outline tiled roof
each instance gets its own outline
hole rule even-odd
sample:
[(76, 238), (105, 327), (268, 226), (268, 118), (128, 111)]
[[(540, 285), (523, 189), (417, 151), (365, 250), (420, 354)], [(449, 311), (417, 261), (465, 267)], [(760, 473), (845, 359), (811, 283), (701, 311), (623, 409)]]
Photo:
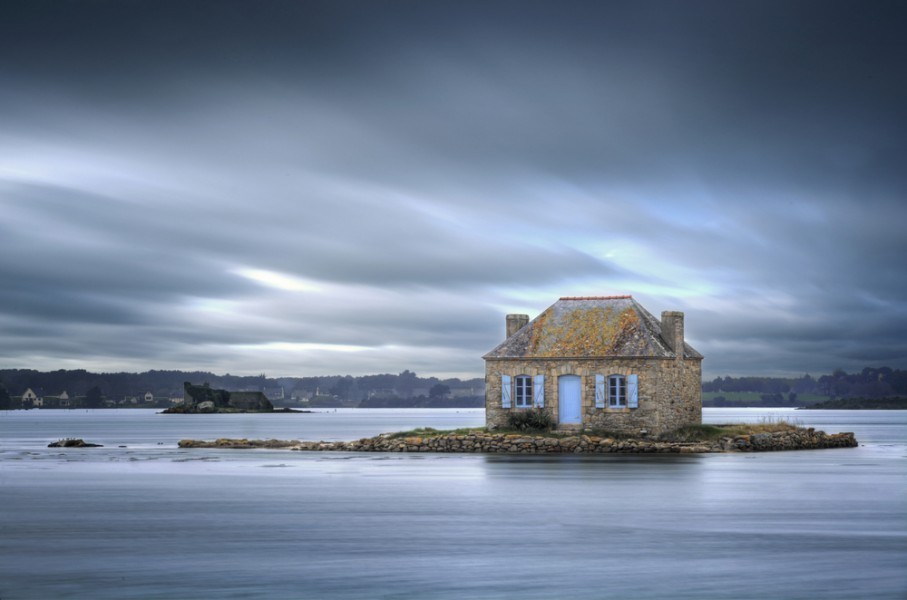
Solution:
[[(671, 358), (676, 356), (661, 336), (661, 322), (630, 296), (606, 296), (602, 297), (563, 297), (528, 324), (483, 357), (487, 359), (500, 358), (553, 358), (644, 357)], [(696, 350), (685, 343), (684, 358), (703, 358)]]

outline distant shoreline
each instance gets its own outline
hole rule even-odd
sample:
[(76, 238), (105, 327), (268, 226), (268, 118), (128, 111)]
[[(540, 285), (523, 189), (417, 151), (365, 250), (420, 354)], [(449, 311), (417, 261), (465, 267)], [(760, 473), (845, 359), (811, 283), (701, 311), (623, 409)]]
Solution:
[(158, 412), (157, 414), (278, 414), (297, 413), (301, 414), (315, 412), (309, 409), (295, 409), (286, 407), (276, 408), (272, 410), (249, 410), (243, 409), (221, 408), (206, 410), (180, 410), (179, 407), (173, 407)]
[(830, 400), (818, 403), (800, 407), (797, 409), (808, 410), (907, 410), (907, 397), (894, 397), (892, 398), (846, 398)]

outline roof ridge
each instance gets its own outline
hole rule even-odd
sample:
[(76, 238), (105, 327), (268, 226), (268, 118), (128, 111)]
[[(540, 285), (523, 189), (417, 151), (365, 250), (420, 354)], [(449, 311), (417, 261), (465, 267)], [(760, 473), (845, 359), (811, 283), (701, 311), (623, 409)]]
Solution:
[(566, 301), (598, 300), (607, 300), (628, 299), (632, 299), (632, 295), (614, 295), (612, 296), (590, 296), (568, 297), (560, 297), (559, 300)]

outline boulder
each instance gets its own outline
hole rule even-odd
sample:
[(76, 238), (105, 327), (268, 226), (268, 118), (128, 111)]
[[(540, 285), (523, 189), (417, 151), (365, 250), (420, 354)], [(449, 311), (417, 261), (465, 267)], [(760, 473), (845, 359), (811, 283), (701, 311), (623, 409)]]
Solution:
[(63, 439), (49, 444), (47, 448), (75, 448), (98, 447), (103, 447), (103, 445), (85, 442), (83, 439)]

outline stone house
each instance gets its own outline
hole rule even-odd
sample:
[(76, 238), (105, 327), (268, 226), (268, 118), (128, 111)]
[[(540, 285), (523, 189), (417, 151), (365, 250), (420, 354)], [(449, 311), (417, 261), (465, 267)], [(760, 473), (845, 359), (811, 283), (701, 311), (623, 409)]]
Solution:
[(490, 428), (506, 427), (509, 413), (534, 407), (546, 408), (562, 428), (594, 429), (634, 435), (656, 435), (687, 425), (701, 423), (701, 355), (684, 341), (684, 316), (682, 312), (665, 311), (660, 321), (629, 296), (561, 298), (532, 321), (525, 315), (506, 315), (506, 340), (484, 356), (486, 368), (486, 425)]

